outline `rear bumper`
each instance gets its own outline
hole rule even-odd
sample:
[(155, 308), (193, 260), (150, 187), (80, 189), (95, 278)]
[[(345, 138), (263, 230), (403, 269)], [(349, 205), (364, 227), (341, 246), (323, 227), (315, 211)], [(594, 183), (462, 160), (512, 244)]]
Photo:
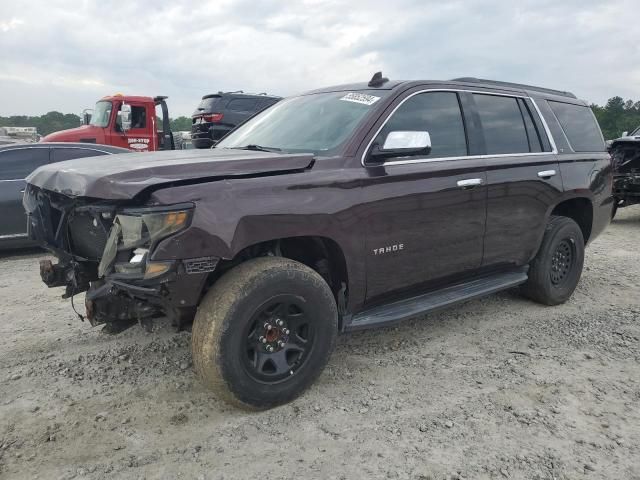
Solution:
[(192, 143), (195, 148), (200, 149), (204, 149), (209, 148), (213, 146), (214, 142), (213, 140), (207, 137), (205, 138), (192, 138)]
[(212, 146), (214, 142), (218, 141), (234, 128), (231, 126), (214, 124), (210, 123), (208, 124), (200, 124), (192, 126), (191, 135), (193, 145), (197, 148), (208, 148)]

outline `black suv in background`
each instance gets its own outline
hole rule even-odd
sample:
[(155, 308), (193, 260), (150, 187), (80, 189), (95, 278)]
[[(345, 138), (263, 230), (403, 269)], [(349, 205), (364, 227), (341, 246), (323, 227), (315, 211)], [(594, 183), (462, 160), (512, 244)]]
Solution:
[(254, 94), (246, 94), (241, 91), (234, 92), (220, 92), (203, 96), (201, 101), (196, 110), (192, 115), (192, 142), (195, 148), (209, 148), (231, 130), (257, 113), (278, 102), (281, 97), (267, 95), (266, 93)]

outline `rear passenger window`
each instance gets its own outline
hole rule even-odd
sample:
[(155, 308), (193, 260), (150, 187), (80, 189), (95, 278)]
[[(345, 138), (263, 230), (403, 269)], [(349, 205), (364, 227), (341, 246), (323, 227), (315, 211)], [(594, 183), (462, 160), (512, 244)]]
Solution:
[(463, 120), (457, 94), (453, 92), (428, 92), (413, 96), (404, 102), (387, 122), (374, 142), (383, 145), (388, 134), (393, 131), (427, 131), (430, 135), (432, 147), (429, 158), (460, 156), (467, 156), (467, 145)]
[(479, 94), (473, 94), (480, 118), (484, 135), (486, 147), (486, 153), (490, 155), (503, 154), (526, 153), (530, 152), (529, 142), (523, 117), (517, 99), (513, 97)]
[(228, 103), (227, 108), (229, 110), (243, 112), (249, 112), (253, 111), (256, 105), (257, 101), (254, 99), (233, 99)]
[(576, 152), (591, 152), (604, 151), (605, 147), (599, 127), (591, 110), (589, 107), (552, 101), (547, 101), (560, 124), (572, 148)]
[(93, 156), (100, 156), (105, 155), (105, 153), (97, 150), (80, 148), (52, 148), (51, 153), (51, 162), (59, 162), (72, 159), (88, 157)]
[(24, 179), (32, 172), (39, 167), (49, 162), (49, 148), (20, 148), (20, 149), (4, 151), (0, 152), (0, 180), (13, 180)]

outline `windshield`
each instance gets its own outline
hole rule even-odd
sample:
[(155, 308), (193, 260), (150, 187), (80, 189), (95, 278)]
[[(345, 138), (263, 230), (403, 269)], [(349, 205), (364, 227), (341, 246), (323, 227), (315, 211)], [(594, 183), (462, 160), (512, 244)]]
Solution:
[(634, 130), (630, 135), (634, 136), (636, 135), (640, 135), (640, 126)]
[(91, 118), (90, 125), (100, 127), (106, 127), (108, 126), (112, 108), (112, 103), (109, 101), (97, 101), (94, 111)]
[(307, 95), (285, 99), (243, 124), (216, 145), (216, 148), (240, 148), (250, 146), (258, 146), (268, 149), (276, 149), (285, 152), (302, 152), (320, 155), (329, 155), (347, 139), (367, 114), (387, 91), (369, 91), (347, 92), (342, 91)]

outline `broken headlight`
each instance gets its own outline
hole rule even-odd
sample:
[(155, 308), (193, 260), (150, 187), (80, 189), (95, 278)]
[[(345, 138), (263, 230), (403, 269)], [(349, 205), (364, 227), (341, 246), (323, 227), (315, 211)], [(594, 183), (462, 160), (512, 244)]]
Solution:
[(173, 210), (152, 208), (146, 209), (126, 210), (116, 215), (98, 269), (98, 275), (102, 277), (121, 251), (132, 251), (132, 257), (129, 261), (130, 268), (119, 266), (120, 273), (132, 273), (139, 270), (149, 251), (158, 241), (187, 228), (191, 219), (193, 208), (189, 207)]

